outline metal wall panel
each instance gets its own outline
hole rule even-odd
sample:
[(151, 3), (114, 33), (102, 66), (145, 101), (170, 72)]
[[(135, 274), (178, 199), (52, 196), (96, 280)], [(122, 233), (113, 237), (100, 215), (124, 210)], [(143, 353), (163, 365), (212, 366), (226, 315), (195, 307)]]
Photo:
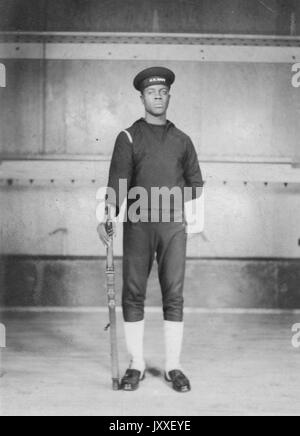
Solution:
[(144, 31), (153, 32), (160, 31), (164, 32), (233, 33), (264, 34), (289, 34), (293, 32), (299, 32), (298, 22), (300, 14), (299, 2), (295, 0), (186, 0), (89, 0), (0, 0), (0, 29), (7, 30), (102, 31), (125, 31), (129, 32)]
[[(254, 308), (262, 310), (267, 309), (296, 309), (300, 307), (299, 283), (299, 260), (228, 260), (224, 259), (212, 260), (190, 259), (187, 263), (185, 285), (185, 307), (203, 311), (217, 308), (221, 312), (228, 309), (232, 312), (233, 308), (241, 309), (245, 311)], [(0, 269), (3, 273), (3, 279), (0, 291), (0, 302), (5, 307), (46, 307), (46, 311), (53, 307), (93, 308), (106, 307), (105, 276), (105, 260), (98, 258), (83, 259), (79, 258), (66, 259), (60, 258), (38, 258), (9, 256), (0, 258)], [(157, 267), (154, 262), (153, 270), (148, 281), (147, 294), (147, 307), (156, 306), (161, 308), (161, 293), (157, 273)], [(116, 285), (118, 306), (121, 304), (122, 276), (122, 261), (118, 259), (116, 263)]]
[(32, 60), (28, 62), (10, 60), (5, 62), (6, 72), (6, 88), (0, 88), (0, 149), (2, 153), (26, 155), (28, 153), (41, 153), (43, 150), (43, 106), (44, 102), (43, 93), (44, 80), (43, 67), (43, 62), (39, 60)]
[[(221, 182), (211, 182), (206, 186), (205, 227), (204, 235), (189, 236), (188, 256), (194, 257), (265, 258), (298, 258), (300, 254), (299, 240), (300, 236), (300, 207), (299, 184), (286, 186), (279, 184), (265, 186), (263, 183), (252, 183), (246, 186), (241, 183), (232, 182), (225, 185)], [(68, 187), (56, 186), (50, 183), (46, 186), (8, 186), (0, 188), (1, 213), (0, 218), (0, 245), (2, 254), (22, 254), (72, 256), (90, 256), (105, 255), (105, 250), (97, 239), (96, 228), (97, 224), (95, 211), (96, 207), (96, 186), (92, 183), (88, 186), (77, 186), (70, 181)], [(122, 255), (122, 226), (119, 224), (116, 245), (116, 255)]]
[[(1, 119), (0, 150), (6, 154), (46, 153), (95, 154), (110, 156), (117, 133), (144, 114), (138, 95), (131, 85), (134, 75), (141, 69), (154, 63), (147, 61), (48, 61), (43, 65), (39, 60), (9, 60), (5, 62), (7, 70), (7, 88), (0, 89)], [(201, 158), (209, 155), (220, 158), (241, 156), (286, 157), (296, 160), (299, 156), (298, 138), (300, 133), (299, 117), (300, 113), (299, 89), (292, 86), (291, 64), (219, 63), (173, 62), (163, 63), (176, 71), (177, 80), (173, 88), (169, 117), (182, 129), (190, 134), (195, 143)]]

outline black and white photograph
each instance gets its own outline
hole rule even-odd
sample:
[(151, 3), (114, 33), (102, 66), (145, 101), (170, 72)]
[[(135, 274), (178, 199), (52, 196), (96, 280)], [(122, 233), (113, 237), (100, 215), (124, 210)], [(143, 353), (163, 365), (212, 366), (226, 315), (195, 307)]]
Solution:
[(137, 434), (178, 432), (191, 433), (199, 416), (300, 416), (300, 0), (0, 0), (0, 416), (102, 416), (104, 433), (126, 432)]

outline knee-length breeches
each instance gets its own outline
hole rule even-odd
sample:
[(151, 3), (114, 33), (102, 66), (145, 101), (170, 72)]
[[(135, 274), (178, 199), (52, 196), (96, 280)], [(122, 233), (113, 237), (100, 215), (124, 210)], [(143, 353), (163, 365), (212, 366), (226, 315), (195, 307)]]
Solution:
[(123, 248), (123, 284), (122, 303), (124, 320), (127, 322), (136, 322), (144, 319), (144, 307), (146, 295), (147, 283), (156, 254), (158, 266), (159, 279), (162, 295), (164, 319), (168, 321), (183, 321), (183, 290), (185, 273), (186, 255), (187, 236), (185, 232), (185, 224), (175, 222), (165, 223), (137, 222), (139, 223), (125, 222), (124, 225)]

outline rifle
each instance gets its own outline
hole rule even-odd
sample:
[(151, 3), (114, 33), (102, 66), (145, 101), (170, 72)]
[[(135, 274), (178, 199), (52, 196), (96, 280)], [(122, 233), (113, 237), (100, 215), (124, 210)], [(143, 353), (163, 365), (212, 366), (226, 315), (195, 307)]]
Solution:
[[(106, 329), (110, 328), (111, 361), (112, 379), (112, 390), (120, 390), (120, 384), (118, 351), (117, 340), (117, 328), (116, 305), (115, 282), (114, 255), (113, 250), (113, 237), (111, 237), (111, 244), (107, 248), (106, 276), (107, 286), (108, 305), (109, 311), (109, 323)], [(106, 228), (107, 232), (112, 231), (113, 225), (111, 218), (110, 213), (108, 213), (108, 219), (106, 224)]]

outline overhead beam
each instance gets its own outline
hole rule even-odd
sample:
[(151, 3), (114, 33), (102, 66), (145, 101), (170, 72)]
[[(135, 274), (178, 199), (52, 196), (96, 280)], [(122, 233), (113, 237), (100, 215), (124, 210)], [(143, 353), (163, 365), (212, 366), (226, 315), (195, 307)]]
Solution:
[(65, 44), (61, 43), (57, 44), (25, 43), (0, 43), (0, 59), (35, 59), (58, 60), (111, 60), (176, 61), (219, 62), (232, 63), (236, 62), (241, 63), (295, 63), (300, 62), (300, 47), (279, 47), (229, 46), (217, 45), (213, 46), (195, 45), (131, 44), (83, 44)]
[(0, 35), (0, 59), (38, 59), (61, 60), (127, 60), (188, 61), (211, 62), (291, 63), (300, 62), (300, 37), (248, 36), (177, 34), (134, 34), (92, 33), (71, 33), (29, 32), (25, 33), (3, 32)]
[[(23, 180), (74, 181), (88, 181), (97, 180), (97, 182), (106, 183), (109, 167), (109, 161), (71, 161), (67, 163), (64, 161), (21, 161), (3, 161), (0, 165), (0, 179), (5, 180)], [(292, 164), (248, 163), (203, 162), (201, 159), (201, 167), (205, 181), (246, 182), (279, 183), (300, 183), (300, 170), (292, 166)]]
[(78, 39), (82, 40), (98, 42), (109, 41), (114, 40), (120, 42), (128, 42), (135, 40), (142, 43), (146, 41), (150, 42), (154, 41), (163, 43), (163, 41), (171, 43), (178, 41), (183, 43), (188, 41), (191, 44), (196, 44), (204, 40), (211, 43), (218, 41), (223, 45), (234, 43), (247, 44), (281, 45), (286, 44), (299, 45), (300, 39), (300, 35), (289, 36), (279, 35), (258, 35), (236, 34), (225, 34), (181, 33), (162, 33), (120, 32), (55, 32), (47, 31), (43, 32), (35, 31), (2, 31), (0, 34), (0, 40), (6, 39), (7, 40), (29, 41), (31, 39), (42, 39), (49, 42), (59, 39), (61, 41), (64, 39), (72, 39), (73, 42), (78, 42)]
[[(87, 162), (98, 162), (96, 161), (110, 162), (111, 156), (107, 155), (79, 154), (37, 154), (15, 155), (9, 154), (11, 155), (0, 154), (0, 166), (5, 162), (12, 162), (16, 161), (20, 162), (33, 161), (47, 162), (51, 161), (70, 162), (76, 161)], [(273, 164), (284, 165), (288, 164), (293, 166), (300, 165), (300, 163), (294, 161), (293, 157), (275, 156), (225, 156), (219, 157), (212, 155), (204, 154), (206, 155), (201, 156), (201, 162), (212, 163), (232, 163), (236, 164), (240, 163), (257, 164)]]

